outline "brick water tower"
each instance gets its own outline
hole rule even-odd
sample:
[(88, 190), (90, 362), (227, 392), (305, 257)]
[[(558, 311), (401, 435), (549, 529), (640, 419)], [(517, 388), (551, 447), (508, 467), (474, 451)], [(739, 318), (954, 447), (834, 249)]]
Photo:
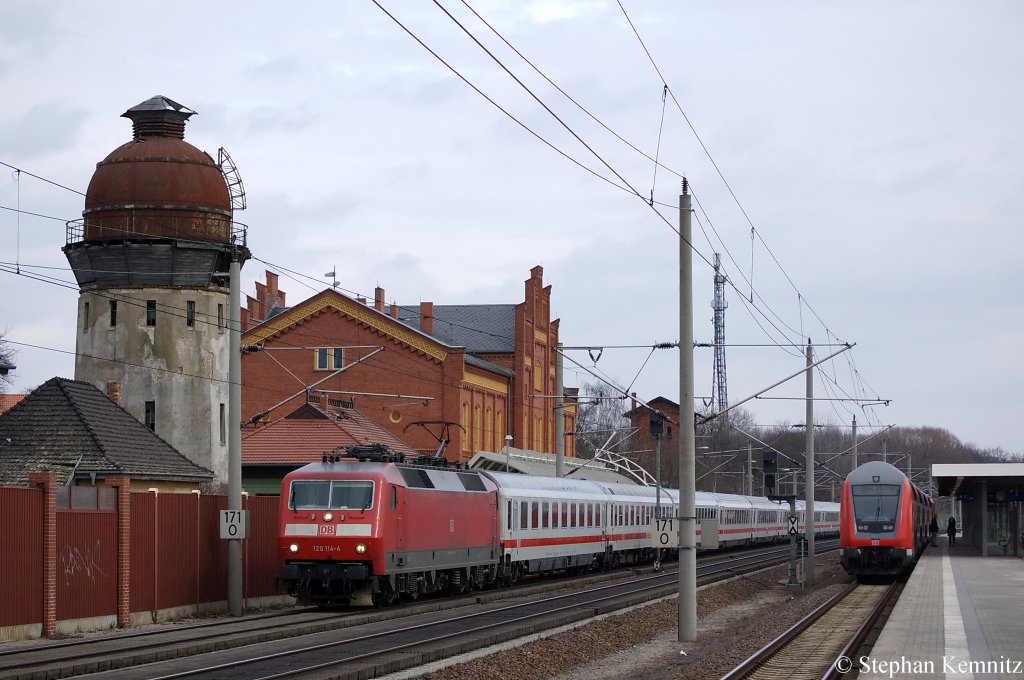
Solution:
[(244, 208), (244, 191), (230, 157), (221, 149), (217, 160), (183, 140), (185, 123), (195, 112), (163, 96), (155, 96), (122, 114), (133, 122), (133, 138), (98, 163), (87, 192), (82, 220), (69, 223), (64, 250), (79, 284), (75, 379), (89, 382), (114, 397), (129, 412), (194, 462), (212, 470), (220, 482), (227, 480), (229, 332), (230, 306), (228, 273), (232, 259), (248, 260), (245, 227), (232, 221), (234, 210)]

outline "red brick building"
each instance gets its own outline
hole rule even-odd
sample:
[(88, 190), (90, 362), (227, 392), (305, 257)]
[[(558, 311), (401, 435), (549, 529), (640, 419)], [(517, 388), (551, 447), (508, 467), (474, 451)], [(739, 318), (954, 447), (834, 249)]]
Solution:
[[(543, 268), (536, 266), (526, 281), (523, 301), (517, 304), (439, 305), (424, 301), (417, 306), (385, 305), (384, 290), (377, 287), (372, 303), (327, 289), (292, 307), (285, 306), (285, 294), (277, 288), (277, 276), (268, 271), (266, 284), (257, 284), (257, 298), (250, 298), (242, 314), (243, 328), (242, 345), (261, 345), (262, 351), (243, 353), (242, 419), (266, 424), (292, 412), (310, 396), (354, 401), (360, 411), (421, 452), (436, 452), (441, 439), (448, 440), (445, 456), (454, 461), (466, 462), (478, 451), (501, 451), (509, 433), (512, 447), (554, 453), (556, 361), (559, 322), (550, 318), (551, 286), (543, 286)], [(575, 422), (575, 408), (563, 408), (565, 432), (572, 432)], [(574, 455), (573, 437), (565, 437), (565, 455)]]

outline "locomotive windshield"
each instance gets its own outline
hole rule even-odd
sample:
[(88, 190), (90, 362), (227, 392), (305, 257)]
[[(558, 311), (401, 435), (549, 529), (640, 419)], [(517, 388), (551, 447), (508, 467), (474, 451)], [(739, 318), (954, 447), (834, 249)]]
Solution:
[(291, 483), (289, 507), (294, 510), (316, 509), (321, 510), (333, 509), (365, 510), (370, 508), (372, 503), (373, 482), (360, 480), (295, 480)]
[(873, 522), (895, 522), (898, 508), (901, 489), (900, 485), (880, 484), (851, 485), (850, 489), (852, 494), (855, 520), (858, 524)]

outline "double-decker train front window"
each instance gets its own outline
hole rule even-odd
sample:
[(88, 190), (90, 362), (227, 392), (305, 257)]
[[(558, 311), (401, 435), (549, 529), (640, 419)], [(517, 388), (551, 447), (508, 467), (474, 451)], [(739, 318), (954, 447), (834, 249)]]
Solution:
[(891, 531), (896, 521), (901, 489), (900, 485), (882, 484), (861, 484), (851, 486), (854, 515), (858, 530), (863, 531)]
[(293, 510), (330, 510), (368, 510), (372, 504), (373, 481), (337, 480), (296, 480), (291, 483), (290, 505)]

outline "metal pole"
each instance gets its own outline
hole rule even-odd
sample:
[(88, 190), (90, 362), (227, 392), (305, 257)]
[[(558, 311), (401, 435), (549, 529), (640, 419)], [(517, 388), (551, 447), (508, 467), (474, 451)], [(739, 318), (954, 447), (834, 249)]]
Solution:
[[(661, 434), (655, 434), (655, 461), (656, 499), (656, 509), (655, 516), (656, 520), (655, 527), (661, 527), (658, 522), (661, 518), (660, 500), (661, 496)], [(661, 571), (661, 548), (656, 548), (655, 561), (655, 571)]]
[(661, 475), (661, 435), (655, 435), (655, 442), (656, 446), (655, 451), (655, 474), (657, 495), (656, 500), (656, 518), (660, 518)]
[(563, 368), (562, 343), (556, 343), (556, 374), (555, 407), (554, 414), (555, 418), (554, 429), (555, 435), (556, 477), (560, 478), (564, 476), (564, 422), (563, 411), (564, 407), (563, 386)]
[[(241, 381), (240, 358), (240, 263), (236, 252), (230, 264), (229, 277), (229, 412), (228, 426), (229, 434), (228, 459), (228, 510), (242, 511), (241, 454)], [(243, 561), (242, 538), (228, 539), (228, 597), (229, 611), (232, 616), (241, 616), (243, 612)]]
[[(788, 585), (793, 586), (799, 585), (799, 580), (797, 572), (797, 534), (794, 533), (789, 535), (790, 551), (790, 555), (788, 575)], [(798, 518), (795, 501), (796, 497), (795, 494), (788, 499), (790, 510), (789, 517), (794, 518)]]
[(745, 478), (745, 495), (752, 496), (753, 484), (752, 452), (752, 444), (748, 441), (747, 448), (747, 466)]
[(857, 426), (856, 416), (854, 414), (852, 424), (852, 436), (853, 440), (852, 457), (852, 465), (851, 470), (855, 470), (858, 466), (858, 449)]
[(688, 182), (684, 177), (679, 201), (680, 241), (680, 273), (679, 277), (680, 297), (680, 323), (679, 346), (680, 351), (679, 450), (678, 454), (680, 515), (679, 554), (678, 641), (695, 641), (697, 636), (696, 590), (695, 499), (695, 435), (694, 402), (692, 253), (691, 198), (688, 192)]
[(813, 401), (813, 350), (809, 337), (806, 352), (806, 431), (805, 436), (806, 458), (805, 493), (805, 531), (807, 546), (807, 553), (805, 557), (804, 582), (808, 585), (813, 584), (815, 580), (814, 559), (814, 484), (814, 424)]

